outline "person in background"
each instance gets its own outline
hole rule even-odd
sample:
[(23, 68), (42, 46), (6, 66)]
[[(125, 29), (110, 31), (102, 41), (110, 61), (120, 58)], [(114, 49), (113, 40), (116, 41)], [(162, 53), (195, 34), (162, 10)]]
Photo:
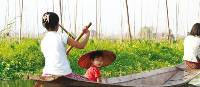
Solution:
[(200, 69), (200, 23), (195, 23), (193, 26), (191, 31), (187, 37), (186, 35), (186, 38), (184, 40), (184, 54), (183, 58), (186, 66), (188, 67), (186, 68), (195, 69)]

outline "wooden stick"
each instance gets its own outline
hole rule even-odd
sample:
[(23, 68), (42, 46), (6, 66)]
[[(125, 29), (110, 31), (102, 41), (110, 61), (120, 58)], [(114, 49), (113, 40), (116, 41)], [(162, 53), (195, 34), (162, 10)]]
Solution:
[[(78, 36), (79, 37), (75, 39), (75, 41), (79, 41), (80, 39), (84, 34), (84, 32), (83, 32)], [(65, 54), (69, 54), (70, 50), (74, 47), (71, 46), (67, 49), (67, 53)], [(87, 27), (87, 29), (92, 25), (91, 21), (86, 27)]]
[(65, 31), (71, 38), (75, 39), (75, 36), (74, 36), (69, 32), (62, 26), (59, 24), (59, 25), (63, 31)]

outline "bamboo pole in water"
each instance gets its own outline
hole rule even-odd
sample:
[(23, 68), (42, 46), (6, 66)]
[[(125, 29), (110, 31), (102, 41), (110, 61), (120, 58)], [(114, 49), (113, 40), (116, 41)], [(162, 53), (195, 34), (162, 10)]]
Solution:
[(22, 26), (23, 14), (23, 0), (19, 0), (19, 4), (20, 8), (19, 7), (20, 11), (20, 27), (19, 34), (20, 32), (19, 37), (19, 42), (21, 42), (21, 40), (22, 34), (21, 36), (22, 32)]
[(96, 38), (99, 38), (100, 40), (101, 36), (101, 0), (96, 0)]
[(199, 7), (198, 14), (198, 18), (200, 18), (200, 0), (199, 2)]
[(98, 38), (98, 0), (96, 0), (96, 32), (95, 37)]
[[(15, 22), (16, 20), (15, 25), (15, 30), (17, 28), (16, 21), (17, 23), (16, 19), (17, 21), (17, 0), (15, 0)], [(15, 33), (14, 36), (15, 38)]]
[[(61, 25), (63, 25), (63, 3), (62, 2), (64, 1), (60, 0), (59, 1), (59, 5), (60, 13)], [(63, 33), (63, 30), (62, 31)]]
[(133, 20), (134, 24), (133, 26), (134, 32), (134, 38), (136, 38), (136, 34), (135, 23), (135, 8), (134, 11), (134, 22)]
[(83, 16), (84, 12), (84, 1), (83, 1), (79, 3), (83, 3), (81, 4), (82, 8), (81, 6), (81, 13), (82, 11), (81, 15), (82, 13), (81, 18), (81, 22), (82, 22), (81, 26), (84, 26), (83, 22), (83, 18), (84, 14)]
[[(143, 0), (141, 0), (140, 4), (141, 2), (141, 27), (140, 32), (142, 32), (142, 27), (143, 25), (142, 24), (143, 20), (142, 15), (143, 17), (143, 13), (142, 10), (143, 12), (142, 6), (143, 8)], [(140, 39), (142, 36), (141, 34)]]
[(122, 2), (121, 7), (122, 7), (121, 10), (121, 39), (123, 42), (123, 11), (124, 5), (122, 1), (124, 0), (121, 0), (121, 4)]
[(170, 31), (169, 21), (168, 8), (168, 4), (167, 0), (166, 1), (166, 6), (167, 16), (167, 20), (168, 32), (168, 39), (170, 42), (171, 29)]
[(158, 23), (159, 19), (158, 21), (159, 13), (159, 0), (156, 1), (158, 1), (157, 4), (157, 18), (156, 31), (156, 35), (155, 36), (157, 41), (158, 37), (157, 39), (158, 33), (157, 35), (158, 27)]
[(39, 1), (40, 0), (37, 0), (37, 21), (36, 19), (37, 23), (37, 31), (38, 29), (37, 34), (38, 39), (39, 37), (39, 22), (38, 17), (39, 19), (38, 10), (39, 5), (38, 7)]
[(6, 17), (7, 21), (6, 19), (6, 24), (8, 24), (9, 16), (9, 9), (10, 11), (9, 6), (9, 0), (7, 0), (7, 19)]
[(53, 10), (54, 13), (54, 0), (52, 0)]
[[(186, 32), (186, 36), (188, 34), (189, 30), (188, 31), (189, 27), (188, 25), (189, 23), (189, 13), (185, 14), (187, 15), (187, 20), (186, 18), (187, 22), (187, 26), (186, 29), (187, 27)], [(188, 4), (190, 4), (190, 1), (187, 2), (187, 8), (189, 8), (189, 5)]]
[(178, 33), (178, 21), (179, 9), (179, 4), (178, 0), (176, 2), (176, 36)]
[[(1, 30), (1, 32), (5, 30), (5, 31), (8, 30), (9, 26), (8, 27), (9, 14), (9, 0), (7, 0), (6, 5), (7, 3), (6, 9), (5, 22), (4, 28), (5, 29)], [(1, 34), (4, 36), (6, 34)]]
[(78, 7), (77, 9), (78, 5), (78, 0), (76, 0), (75, 8), (75, 12), (74, 23), (74, 27), (75, 31), (74, 29), (75, 33), (75, 37), (76, 36), (77, 30), (77, 13)]
[(125, 0), (126, 6), (127, 18), (128, 25), (129, 37), (131, 41), (132, 39), (132, 38), (130, 26), (129, 15), (129, 11), (128, 4), (127, 0)]
[(121, 39), (123, 42), (123, 15), (121, 15)]
[[(7, 22), (7, 14), (5, 16), (4, 18), (5, 25), (6, 25)], [(6, 6), (6, 11), (8, 11)], [(4, 28), (7, 26), (4, 26)], [(6, 12), (7, 13), (7, 12)]]
[(67, 2), (68, 14), (69, 12), (68, 16), (69, 20), (69, 28), (71, 29), (72, 24), (71, 21), (70, 10), (69, 6), (70, 8), (68, 0), (67, 1)]
[(101, 29), (102, 31), (101, 26), (101, 0), (99, 0), (99, 38), (101, 38)]

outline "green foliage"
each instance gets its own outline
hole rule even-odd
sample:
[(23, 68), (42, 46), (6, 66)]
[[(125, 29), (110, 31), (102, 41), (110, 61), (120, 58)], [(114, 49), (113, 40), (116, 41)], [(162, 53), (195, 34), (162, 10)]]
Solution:
[(83, 75), (86, 71), (84, 70), (79, 67), (78, 66), (77, 61), (79, 57), (83, 54), (92, 50), (100, 49), (104, 49), (114, 51), (112, 52), (116, 53), (117, 57), (116, 61), (111, 65), (106, 67), (101, 68), (103, 78), (104, 77), (107, 77), (120, 76), (135, 73), (137, 73), (142, 71), (146, 71), (154, 69), (159, 69), (157, 68), (172, 66), (177, 64), (182, 63), (183, 49), (183, 44), (181, 40), (176, 42), (177, 43), (169, 44), (167, 40), (158, 42), (153, 41), (149, 40), (148, 41), (144, 40), (133, 40), (132, 42), (126, 41), (123, 42), (119, 40), (91, 40), (87, 45), (86, 49), (81, 50), (75, 49), (73, 49), (69, 56), (71, 63), (71, 65), (74, 71), (75, 72)]
[(18, 41), (14, 40), (11, 40), (5, 39), (0, 41), (0, 74), (0, 78), (5, 79), (15, 79), (22, 78), (22, 76), (24, 76), (28, 74), (31, 74), (36, 73), (42, 71), (40, 70), (44, 64), (44, 59), (41, 52), (40, 51), (39, 43), (38, 40), (34, 39), (23, 39), (23, 40), (20, 44)]
[[(164, 67), (172, 66), (177, 64), (182, 63), (183, 48), (183, 44), (182, 40), (180, 40), (172, 44), (169, 44), (168, 41), (163, 41), (157, 42), (149, 40), (148, 41), (144, 40), (123, 41), (123, 42), (119, 40), (90, 40), (86, 48), (81, 50), (79, 49), (72, 49), (69, 56), (68, 57), (70, 61), (73, 72), (83, 75), (85, 73), (85, 69), (80, 68), (77, 63), (79, 57), (85, 53), (86, 53), (93, 50), (101, 49), (110, 50), (117, 54), (117, 58), (112, 65), (105, 67), (101, 68), (103, 78), (104, 77), (110, 77), (119, 76), (146, 71), (159, 68)], [(28, 74), (41, 74), (42, 70), (44, 66), (44, 58), (40, 50), (39, 42), (41, 42), (37, 39), (23, 39), (21, 43), (16, 42), (18, 41), (12, 40), (3, 39), (0, 43), (0, 78), (5, 79), (18, 79)]]

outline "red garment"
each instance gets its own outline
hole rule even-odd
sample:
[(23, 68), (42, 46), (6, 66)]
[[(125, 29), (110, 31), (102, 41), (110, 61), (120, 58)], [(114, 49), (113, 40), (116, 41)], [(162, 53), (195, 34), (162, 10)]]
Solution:
[(200, 69), (200, 60), (197, 60), (197, 62), (186, 61), (185, 59), (185, 64), (186, 64), (188, 68), (195, 69)]
[(100, 77), (101, 77), (100, 69), (99, 68), (95, 66), (91, 66), (91, 67), (87, 69), (89, 70), (87, 70), (85, 75), (86, 77), (87, 79), (88, 77), (88, 80), (97, 82), (97, 78)]

